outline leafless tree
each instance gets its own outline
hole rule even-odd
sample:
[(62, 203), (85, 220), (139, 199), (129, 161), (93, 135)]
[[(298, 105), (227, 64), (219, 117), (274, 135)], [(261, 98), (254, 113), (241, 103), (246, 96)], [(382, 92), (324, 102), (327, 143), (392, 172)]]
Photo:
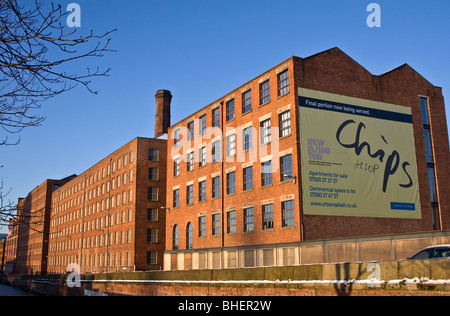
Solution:
[(21, 203), (17, 203), (7, 199), (11, 190), (4, 191), (3, 180), (0, 180), (0, 228), (9, 226), (13, 223), (19, 224), (24, 226), (27, 230), (34, 231), (40, 233), (44, 233), (43, 228), (45, 217), (45, 213), (41, 210), (33, 210), (30, 208), (31, 204), (27, 203), (26, 199), (22, 199)]
[[(45, 118), (34, 112), (47, 100), (72, 89), (78, 85), (85, 87), (90, 92), (96, 94), (90, 85), (92, 78), (108, 76), (111, 69), (101, 70), (97, 67), (95, 69), (83, 68), (78, 71), (79, 62), (89, 59), (101, 57), (107, 52), (111, 52), (109, 36), (114, 30), (98, 35), (91, 30), (85, 34), (83, 28), (71, 28), (66, 24), (68, 13), (65, 7), (41, 0), (0, 0), (0, 132), (0, 145), (17, 145), (18, 140), (9, 141), (8, 136), (17, 133), (28, 127), (41, 125)], [(0, 206), (0, 222), (8, 217), (15, 205), (10, 203)], [(0, 201), (4, 201), (5, 195), (0, 192)]]
[(12, 219), (16, 218), (17, 214), (17, 207), (15, 203), (10, 201), (6, 201), (6, 199), (10, 190), (8, 192), (4, 192), (3, 189), (3, 181), (1, 181), (0, 184), (0, 229), (4, 226), (8, 226), (10, 218), (11, 219)]

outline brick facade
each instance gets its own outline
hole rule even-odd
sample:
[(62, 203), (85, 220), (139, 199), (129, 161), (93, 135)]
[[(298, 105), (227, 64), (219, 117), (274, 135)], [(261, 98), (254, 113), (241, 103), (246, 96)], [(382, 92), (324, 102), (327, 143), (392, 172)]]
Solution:
[[(373, 75), (337, 48), (305, 58), (292, 57), (243, 85), (169, 128), (167, 180), (167, 203), (172, 209), (167, 215), (167, 226), (165, 269), (185, 269), (253, 266), (257, 261), (264, 265), (272, 265), (283, 261), (292, 262), (289, 245), (303, 241), (337, 238), (428, 231), (435, 229), (449, 229), (450, 203), (445, 193), (449, 190), (449, 171), (444, 166), (449, 163), (449, 151), (444, 106), (441, 88), (432, 85), (409, 66), (404, 65), (379, 76)], [(299, 113), (297, 88), (303, 88), (410, 107), (412, 112), (422, 212), (422, 219), (404, 219), (303, 215), (301, 199)], [(433, 151), (438, 194), (439, 219), (432, 216), (420, 97), (426, 97), (429, 101)], [(272, 163), (272, 173), (267, 182), (262, 171), (268, 161)], [(233, 192), (227, 192), (229, 184), (227, 176), (234, 172), (235, 186)], [(215, 177), (220, 177), (220, 195), (213, 196)], [(271, 140), (267, 142), (267, 133), (261, 129), (270, 118)], [(280, 167), (285, 156), (289, 156), (288, 175)], [(252, 146), (246, 145), (247, 128), (252, 128), (251, 136)], [(189, 169), (190, 151), (194, 154), (193, 170)], [(202, 163), (202, 147), (206, 148), (206, 165)], [(232, 156), (226, 155), (233, 141), (235, 149)], [(215, 151), (220, 151), (221, 159), (214, 161)], [(286, 131), (285, 118), (289, 117), (290, 130)], [(252, 179), (252, 186), (245, 188), (246, 179)], [(234, 116), (230, 117), (232, 101), (234, 105)], [(243, 174), (250, 171), (250, 178)], [(236, 135), (234, 139), (227, 136)]]
[(17, 230), (16, 259), (15, 272), (22, 274), (47, 274), (48, 241), (49, 231), (49, 221), (51, 210), (51, 201), (52, 191), (58, 186), (70, 181), (71, 177), (59, 180), (47, 180), (38, 186), (29, 193), (26, 198), (19, 199), (18, 205)]
[[(414, 138), (416, 146), (416, 153), (422, 211), (422, 220), (328, 217), (305, 216), (305, 226), (311, 228), (306, 230), (306, 240), (411, 232), (432, 230), (433, 226), (425, 149), (420, 96), (429, 97), (431, 124), (439, 196), (440, 212), (443, 229), (450, 229), (450, 202), (447, 196), (450, 184), (448, 168), (443, 167), (449, 163), (448, 156), (449, 148), (442, 89), (431, 84), (419, 74), (406, 64), (379, 76), (374, 76), (338, 49), (332, 49), (323, 53), (304, 59), (296, 58), (295, 86), (338, 94), (411, 107), (413, 118)], [(322, 229), (313, 229), (317, 227)]]
[[(83, 272), (107, 272), (161, 269), (162, 257), (164, 249), (164, 210), (160, 207), (165, 205), (165, 182), (166, 140), (143, 138), (136, 138), (113, 153), (68, 183), (53, 192), (49, 255), (49, 273), (63, 273), (72, 262), (78, 264)], [(158, 176), (149, 180), (149, 167), (155, 168)], [(149, 187), (159, 192), (154, 200), (149, 197)], [(149, 160), (149, 150), (156, 152), (156, 159)], [(150, 209), (155, 210), (154, 218), (147, 217)], [(155, 235), (153, 239), (149, 240), (150, 231)]]
[(5, 263), (4, 272), (8, 274), (17, 271), (17, 255), (18, 233), (19, 227), (18, 223), (16, 219), (10, 219), (8, 227), (8, 236), (7, 236), (5, 252), (6, 252), (5, 259)]
[[(150, 270), (158, 270), (162, 269), (165, 233), (165, 223), (166, 169), (166, 140), (138, 137), (111, 154), (79, 176), (74, 175), (62, 180), (47, 180), (35, 189), (25, 198), (19, 200), (19, 223), (16, 227), (17, 234), (13, 237), (15, 250), (8, 269), (20, 274), (64, 273), (70, 264), (78, 264), (82, 272), (90, 272)], [(149, 197), (149, 187), (157, 192), (155, 200)], [(156, 177), (149, 179), (150, 168), (155, 171)], [(150, 149), (154, 154), (150, 160)], [(14, 252), (11, 248), (8, 253)]]

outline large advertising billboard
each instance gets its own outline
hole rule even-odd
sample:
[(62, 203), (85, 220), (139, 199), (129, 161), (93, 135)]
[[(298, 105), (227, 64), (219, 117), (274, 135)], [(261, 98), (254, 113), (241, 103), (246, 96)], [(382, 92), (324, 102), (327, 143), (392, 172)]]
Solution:
[(299, 88), (299, 122), (301, 146), (301, 162), (303, 209), (304, 214), (316, 215), (352, 216), (421, 219), (421, 213), (411, 108), (407, 107)]

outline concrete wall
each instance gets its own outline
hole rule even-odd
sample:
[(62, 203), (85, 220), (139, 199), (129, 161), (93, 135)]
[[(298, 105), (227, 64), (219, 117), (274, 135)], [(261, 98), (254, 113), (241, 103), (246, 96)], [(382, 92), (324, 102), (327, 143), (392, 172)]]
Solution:
[(66, 275), (31, 276), (9, 276), (7, 282), (18, 287), (26, 288), (45, 295), (88, 295), (104, 293), (108, 295), (151, 295), (214, 296), (225, 295), (229, 296), (254, 295), (272, 296), (277, 295), (446, 295), (450, 296), (450, 259), (436, 259), (432, 260), (411, 260), (329, 264), (323, 264), (277, 267), (176, 271), (153, 271), (143, 272), (82, 275), (81, 287), (69, 288), (66, 284)]

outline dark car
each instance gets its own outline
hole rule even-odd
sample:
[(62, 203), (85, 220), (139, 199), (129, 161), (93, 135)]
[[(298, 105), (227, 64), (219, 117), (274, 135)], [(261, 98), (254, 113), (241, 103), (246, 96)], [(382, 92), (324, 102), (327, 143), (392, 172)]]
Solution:
[(420, 251), (414, 255), (408, 258), (409, 259), (430, 259), (449, 258), (450, 260), (450, 244), (446, 244), (444, 245), (437, 245), (428, 247)]

